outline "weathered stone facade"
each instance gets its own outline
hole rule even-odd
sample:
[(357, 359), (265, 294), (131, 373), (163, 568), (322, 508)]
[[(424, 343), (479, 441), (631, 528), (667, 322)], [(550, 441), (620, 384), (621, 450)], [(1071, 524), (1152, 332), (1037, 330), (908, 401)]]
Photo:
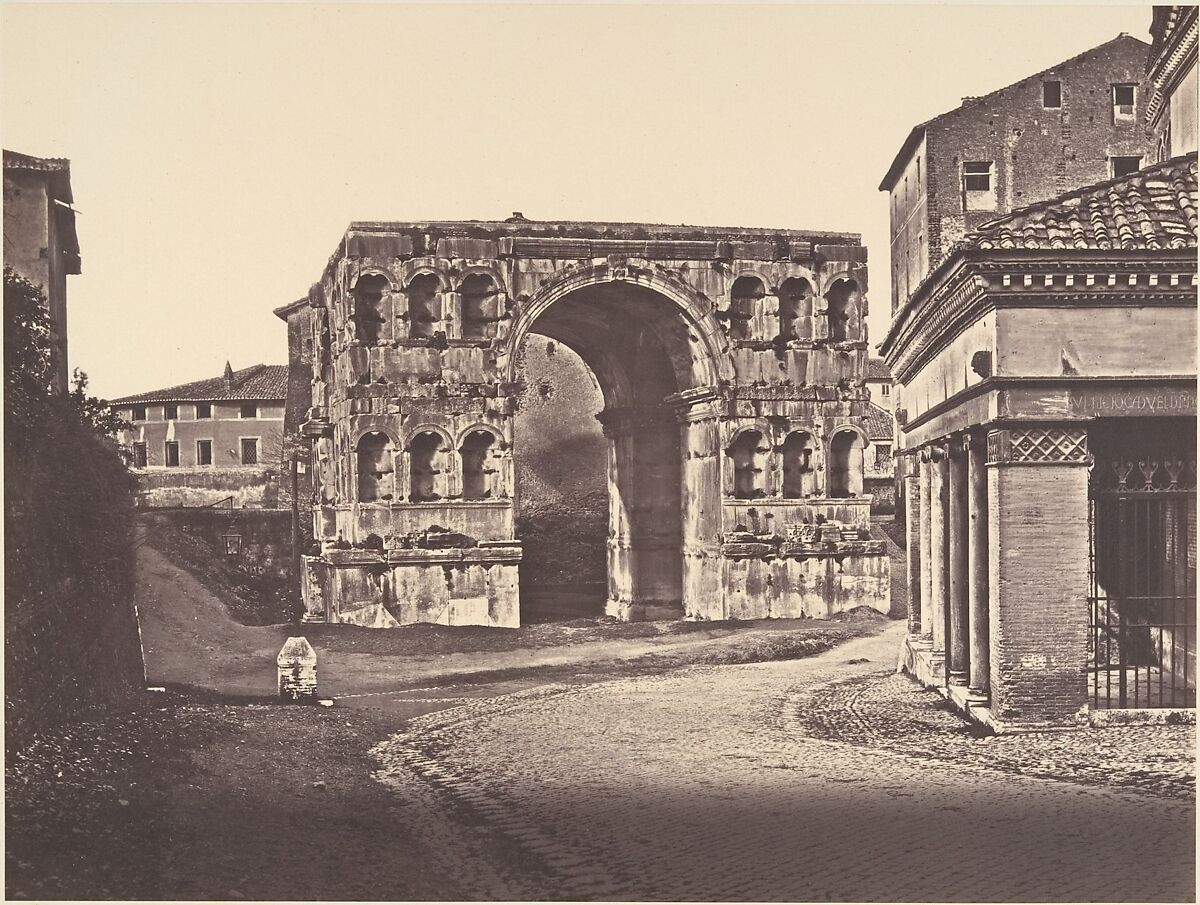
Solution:
[(533, 331), (571, 347), (595, 374), (605, 401), (599, 417), (609, 442), (608, 612), (623, 619), (823, 616), (858, 605), (888, 609), (888, 562), (881, 543), (868, 540), (870, 499), (863, 494), (867, 255), (856, 235), (623, 224), (531, 222), (517, 216), (505, 222), (353, 223), (310, 295), (313, 350), (313, 404), (301, 431), (314, 442), (314, 531), (321, 553), (306, 558), (304, 593), (310, 619), (381, 626), (421, 621), (517, 626), (520, 551), (514, 528), (513, 420), (519, 391), (517, 351)]

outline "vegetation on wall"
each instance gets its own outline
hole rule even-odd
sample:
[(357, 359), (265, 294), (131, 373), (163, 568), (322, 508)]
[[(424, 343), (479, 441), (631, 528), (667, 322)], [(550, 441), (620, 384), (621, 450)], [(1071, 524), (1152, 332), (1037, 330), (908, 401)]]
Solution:
[(85, 703), (109, 699), (141, 680), (142, 666), (132, 599), (133, 573), (131, 539), (134, 483), (109, 430), (121, 425), (103, 401), (88, 395), (86, 374), (76, 371), (73, 391), (62, 395), (51, 389), (50, 330), (43, 291), (6, 267), (4, 271), (5, 428), (5, 583), (6, 717), (10, 736), (53, 721)]

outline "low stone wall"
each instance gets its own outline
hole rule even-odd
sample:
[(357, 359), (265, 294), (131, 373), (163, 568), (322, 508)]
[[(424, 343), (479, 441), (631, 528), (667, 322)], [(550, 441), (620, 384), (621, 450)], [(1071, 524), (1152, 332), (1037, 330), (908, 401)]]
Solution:
[(800, 556), (770, 555), (758, 557), (726, 557), (724, 561), (725, 598), (721, 613), (687, 614), (701, 617), (745, 620), (771, 618), (826, 618), (864, 605), (885, 614), (890, 609), (890, 560), (883, 552), (864, 552), (843, 555), (821, 554)]
[(138, 480), (137, 505), (143, 508), (197, 507), (210, 506), (230, 498), (235, 508), (274, 508), (281, 505), (279, 472), (275, 469), (246, 467), (226, 468), (201, 467), (193, 468), (178, 468), (138, 470), (134, 472)]

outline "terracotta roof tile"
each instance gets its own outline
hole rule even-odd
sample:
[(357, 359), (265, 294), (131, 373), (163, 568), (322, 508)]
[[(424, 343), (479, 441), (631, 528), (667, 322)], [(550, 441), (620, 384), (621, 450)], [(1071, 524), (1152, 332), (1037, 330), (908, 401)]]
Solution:
[(891, 441), (894, 437), (894, 421), (893, 416), (883, 409), (873, 403), (868, 402), (866, 412), (864, 416), (864, 424), (869, 440), (874, 441)]
[(884, 359), (872, 356), (868, 360), (868, 364), (866, 376), (866, 380), (882, 380), (889, 381), (892, 379), (892, 375)]
[(1146, 250), (1196, 248), (1197, 157), (1194, 153), (1146, 168), (1126, 177), (1086, 187), (1016, 211), (988, 223), (967, 237), (964, 244), (984, 249), (1053, 249)]
[(284, 401), (286, 394), (288, 369), (286, 365), (269, 365), (259, 364), (233, 372), (231, 380), (227, 382), (225, 376), (219, 376), (163, 389), (124, 397), (111, 401), (112, 406), (148, 402), (229, 401)]

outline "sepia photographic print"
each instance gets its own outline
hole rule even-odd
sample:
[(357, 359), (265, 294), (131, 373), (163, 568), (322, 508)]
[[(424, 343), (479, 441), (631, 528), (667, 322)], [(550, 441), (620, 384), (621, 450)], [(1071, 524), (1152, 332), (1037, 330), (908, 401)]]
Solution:
[(0, 136), (3, 140), (5, 899), (20, 900), (800, 902), (1184, 902), (1196, 900), (1197, 6), (1129, 5), (573, 3), (0, 3)]

